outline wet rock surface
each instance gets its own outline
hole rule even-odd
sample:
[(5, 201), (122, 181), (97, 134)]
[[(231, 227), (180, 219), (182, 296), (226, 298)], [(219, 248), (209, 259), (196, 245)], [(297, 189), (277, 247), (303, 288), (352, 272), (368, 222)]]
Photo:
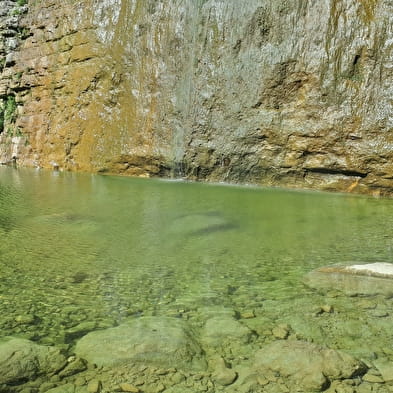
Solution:
[[(117, 327), (92, 332), (78, 340), (73, 354), (66, 359), (53, 347), (40, 346), (27, 340), (10, 339), (7, 351), (2, 350), (7, 347), (2, 343), (1, 352), (2, 356), (12, 348), (5, 369), (2, 365), (0, 391), (7, 393), (81, 393), (144, 392), (148, 393), (165, 392), (177, 393), (214, 392), (246, 393), (259, 392), (312, 392), (316, 391), (362, 393), (374, 392), (385, 393), (393, 386), (392, 369), (388, 356), (360, 360), (364, 353), (357, 356), (298, 338), (301, 334), (296, 325), (286, 326), (290, 333), (287, 339), (277, 339), (272, 332), (255, 336), (252, 346), (245, 344), (242, 336), (231, 336), (231, 343), (206, 349), (206, 353), (201, 353), (200, 346), (206, 346), (201, 334), (203, 330), (198, 330), (194, 323), (166, 317), (135, 318)], [(318, 340), (316, 336), (309, 332), (308, 338)], [(227, 335), (227, 331), (222, 331), (222, 343)], [(241, 349), (246, 346), (247, 357)], [(224, 316), (229, 309), (221, 309)], [(12, 376), (6, 369), (13, 369)], [(25, 362), (19, 368), (18, 362)]]
[(304, 279), (305, 284), (313, 288), (326, 291), (333, 290), (339, 290), (348, 295), (356, 296), (359, 295), (376, 295), (381, 294), (390, 297), (393, 295), (393, 276), (392, 272), (393, 264), (387, 263), (373, 263), (375, 264), (354, 265), (323, 267), (317, 269), (307, 274)]
[(1, 34), (5, 39), (5, 49), (0, 49), (2, 114), (9, 101), (9, 110), (0, 141), (0, 162), (9, 162), (15, 156), (19, 165), (119, 173), (138, 176), (166, 176), (171, 173), (188, 178), (313, 188), (382, 195), (392, 193), (391, 113), (392, 35), (388, 27), (392, 24), (393, 6), (390, 1), (333, 1), (306, 3), (300, 1), (280, 3), (256, 0), (224, 3), (217, 0), (200, 2), (190, 0), (182, 2), (133, 0), (130, 4), (117, 0), (111, 3), (93, 0), (52, 2), (32, 2), (20, 8), (15, 1), (3, 1)]
[(19, 384), (34, 379), (43, 374), (48, 375), (56, 373), (66, 365), (66, 358), (62, 355), (58, 349), (52, 347), (40, 346), (28, 340), (10, 337), (0, 340), (0, 384)]
[(264, 375), (270, 371), (286, 378), (293, 379), (293, 384), (307, 391), (321, 391), (326, 389), (330, 385), (333, 380), (337, 380), (348, 379), (365, 374), (367, 367), (364, 363), (355, 359), (350, 355), (330, 349), (324, 348), (311, 343), (300, 341), (277, 341), (267, 346), (256, 353), (254, 365), (258, 374)]
[(119, 364), (141, 362), (154, 364), (168, 367), (203, 369), (205, 365), (201, 357), (202, 352), (199, 346), (195, 341), (186, 325), (180, 320), (173, 318), (142, 317), (114, 328), (92, 332), (80, 339), (76, 345), (75, 352), (79, 356), (98, 366), (109, 366)]
[(253, 333), (249, 328), (233, 318), (221, 315), (208, 319), (202, 331), (201, 341), (209, 348), (228, 345), (232, 341), (240, 342), (244, 344), (248, 343), (252, 337)]
[[(13, 374), (1, 380), (0, 391), (6, 393), (82, 393), (93, 392), (110, 393), (121, 391), (148, 393), (163, 392), (181, 393), (210, 392), (248, 393), (257, 392), (306, 392), (325, 391), (329, 393), (367, 393), (371, 392), (388, 393), (393, 386), (392, 367), (393, 353), (386, 343), (390, 341), (393, 304), (391, 298), (381, 295), (347, 295), (342, 291), (331, 289), (327, 291), (317, 290), (289, 300), (259, 298), (250, 312), (250, 299), (259, 296), (242, 297), (239, 290), (235, 291), (232, 308), (213, 302), (213, 294), (190, 299), (180, 298), (160, 311), (168, 316), (129, 316), (118, 325), (114, 319), (98, 323), (94, 308), (84, 316), (86, 321), (77, 322), (82, 314), (75, 305), (64, 306), (62, 323), (74, 320), (76, 334), (61, 334), (56, 325), (49, 325), (39, 309), (30, 314), (15, 306), (15, 316), (8, 322), (3, 322), (3, 331), (11, 330), (34, 339), (39, 336), (36, 332), (55, 330), (54, 334), (39, 339), (52, 347), (38, 345), (29, 340), (13, 339), (7, 350), (18, 354), (6, 359), (5, 366), (0, 368), (4, 374), (10, 365)], [(81, 279), (76, 280), (74, 271), (70, 278), (75, 290), (86, 291), (92, 285), (91, 276), (77, 275)], [(61, 363), (57, 368), (53, 359), (48, 364), (46, 355), (32, 355), (45, 349), (46, 353), (60, 354), (59, 348), (67, 355), (60, 355)], [(44, 304), (52, 319), (59, 305)], [(140, 313), (154, 313), (147, 300)], [(21, 304), (30, 304), (30, 300), (22, 297)], [(23, 349), (15, 351), (19, 347), (18, 340), (23, 342)], [(0, 355), (5, 353), (1, 347)]]

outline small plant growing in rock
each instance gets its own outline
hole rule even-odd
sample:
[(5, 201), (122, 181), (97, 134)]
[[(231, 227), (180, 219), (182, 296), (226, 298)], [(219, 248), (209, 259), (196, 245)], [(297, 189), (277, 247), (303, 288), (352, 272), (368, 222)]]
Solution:
[(16, 136), (19, 137), (23, 137), (24, 135), (21, 128), (14, 126), (17, 118), (17, 105), (16, 100), (14, 95), (8, 95), (6, 99), (0, 99), (0, 134), (6, 131), (6, 135), (12, 137)]
[(15, 122), (16, 118), (16, 112), (17, 106), (16, 104), (15, 97), (11, 95), (7, 97), (7, 100), (5, 104), (4, 115), (4, 120), (8, 122), (9, 123), (11, 123)]
[(18, 72), (14, 74), (14, 78), (16, 81), (20, 81), (22, 77), (23, 73), (22, 72)]
[(23, 6), (27, 4), (27, 0), (17, 0), (17, 5), (19, 6)]
[(11, 15), (13, 16), (17, 16), (21, 14), (21, 10), (18, 8), (14, 8), (16, 9), (12, 10)]
[(24, 135), (21, 128), (19, 127), (17, 127), (14, 132), (14, 136), (21, 137), (25, 136)]
[(26, 27), (19, 27), (17, 30), (18, 37), (21, 39), (25, 39), (31, 35), (30, 30)]

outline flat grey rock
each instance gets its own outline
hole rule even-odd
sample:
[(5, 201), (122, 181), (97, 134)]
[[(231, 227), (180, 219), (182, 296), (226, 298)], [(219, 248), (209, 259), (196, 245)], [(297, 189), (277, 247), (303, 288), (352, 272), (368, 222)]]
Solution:
[(324, 291), (335, 290), (339, 290), (350, 296), (360, 295), (374, 295), (381, 294), (387, 296), (393, 295), (393, 264), (387, 263), (379, 263), (363, 264), (357, 263), (344, 266), (338, 266), (322, 267), (309, 272), (304, 278), (304, 283), (309, 287)]
[(192, 336), (190, 327), (183, 321), (179, 319), (163, 317), (142, 317), (130, 321), (117, 327), (89, 333), (78, 341), (75, 350), (76, 355), (98, 366), (108, 366), (138, 362), (158, 365), (164, 367), (171, 367), (193, 369), (203, 369), (207, 366), (202, 356), (202, 350)]

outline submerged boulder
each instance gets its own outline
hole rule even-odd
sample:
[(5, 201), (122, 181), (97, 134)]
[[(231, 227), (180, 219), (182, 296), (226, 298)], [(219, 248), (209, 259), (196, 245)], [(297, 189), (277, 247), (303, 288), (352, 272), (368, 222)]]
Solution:
[(237, 320), (227, 315), (223, 315), (208, 319), (201, 333), (201, 342), (206, 347), (216, 347), (224, 345), (229, 345), (227, 344), (237, 342), (241, 345), (248, 343), (253, 335), (253, 332), (246, 326), (241, 323)]
[(170, 232), (184, 236), (191, 237), (198, 237), (208, 235), (217, 232), (224, 232), (230, 230), (236, 229), (237, 225), (223, 216), (220, 212), (212, 211), (201, 213), (184, 215), (174, 220), (170, 228), (169, 227)]
[(63, 368), (66, 364), (66, 357), (60, 353), (59, 349), (52, 347), (42, 346), (25, 339), (8, 337), (0, 340), (0, 384), (16, 384), (28, 380), (32, 380), (41, 375), (54, 373)]
[(372, 263), (370, 264), (356, 264), (344, 266), (338, 266), (322, 267), (309, 272), (304, 278), (304, 283), (308, 286), (312, 288), (325, 291), (334, 290), (338, 290), (343, 292), (348, 295), (354, 296), (359, 295), (372, 295), (381, 294), (387, 296), (393, 296), (393, 264), (387, 263)]
[(280, 376), (292, 379), (294, 384), (307, 391), (319, 391), (323, 390), (334, 380), (348, 379), (359, 375), (363, 375), (367, 370), (367, 366), (362, 362), (343, 352), (325, 348), (312, 343), (301, 341), (290, 341), (279, 340), (267, 345), (256, 353), (254, 363), (254, 367), (256, 374), (263, 375), (270, 372), (279, 373)]
[(206, 363), (202, 356), (202, 350), (192, 336), (190, 327), (183, 321), (178, 319), (165, 317), (142, 317), (116, 327), (90, 333), (78, 340), (75, 350), (77, 355), (98, 366), (110, 366), (137, 362), (153, 364), (163, 367), (202, 369), (206, 368)]

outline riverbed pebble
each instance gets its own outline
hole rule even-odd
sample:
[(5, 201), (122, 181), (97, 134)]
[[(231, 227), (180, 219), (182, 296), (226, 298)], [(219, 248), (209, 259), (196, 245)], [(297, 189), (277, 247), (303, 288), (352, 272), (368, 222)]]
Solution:
[(362, 376), (362, 380), (367, 382), (376, 383), (383, 383), (384, 381), (385, 380), (381, 377), (373, 374), (369, 372)]
[(334, 310), (333, 306), (329, 304), (325, 304), (321, 306), (321, 310), (325, 313), (332, 313)]
[(248, 319), (255, 318), (255, 314), (254, 310), (248, 310), (241, 312), (240, 315), (242, 319)]
[(225, 361), (222, 357), (216, 357), (209, 362), (209, 366), (214, 370), (212, 377), (214, 381), (220, 385), (225, 386), (230, 385), (236, 380), (237, 376), (237, 372), (234, 370), (228, 367)]
[(102, 385), (100, 380), (94, 379), (88, 383), (87, 388), (88, 393), (99, 393)]
[(61, 378), (67, 377), (78, 373), (87, 369), (87, 367), (86, 363), (83, 359), (79, 358), (74, 358), (74, 360), (73, 360), (67, 364), (67, 365), (64, 369), (60, 371), (59, 376)]
[(23, 315), (18, 315), (15, 319), (16, 323), (22, 325), (27, 325), (34, 324), (37, 319), (37, 318), (35, 315), (31, 314), (25, 314)]
[(120, 390), (124, 392), (139, 393), (140, 391), (140, 389), (133, 385), (129, 383), (121, 383), (119, 386)]
[(280, 324), (273, 328), (272, 331), (273, 336), (279, 339), (285, 339), (289, 336), (291, 329), (291, 327), (287, 324)]

